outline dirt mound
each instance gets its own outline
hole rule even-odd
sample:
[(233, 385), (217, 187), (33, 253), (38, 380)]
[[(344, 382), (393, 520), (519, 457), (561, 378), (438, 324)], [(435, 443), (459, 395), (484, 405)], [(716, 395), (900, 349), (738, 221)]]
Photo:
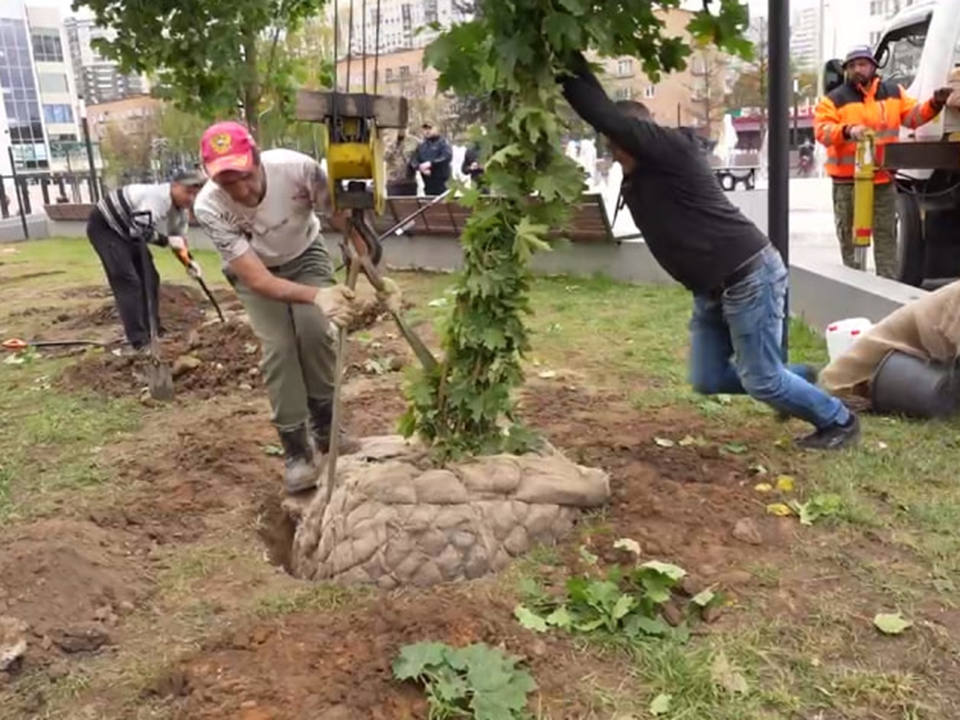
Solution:
[(132, 554), (135, 548), (129, 536), (99, 528), (91, 523), (69, 520), (43, 520), (28, 525), (12, 527), (0, 535), (0, 593), (0, 614), (16, 617), (30, 624), (33, 638), (28, 649), (28, 660), (53, 646), (49, 640), (70, 631), (72, 626), (98, 621), (114, 625), (122, 614), (135, 603), (144, 586), (142, 573), (137, 560)]
[[(187, 331), (210, 317), (215, 317), (215, 312), (206, 296), (197, 288), (181, 285), (162, 284), (159, 290), (161, 327), (168, 333), (175, 333)], [(71, 317), (64, 326), (77, 329), (120, 324), (119, 315), (108, 289), (106, 297), (111, 297), (110, 301), (93, 310)], [(218, 301), (222, 306), (224, 299), (218, 297)], [(89, 297), (81, 293), (80, 297)], [(91, 297), (101, 297), (97, 294)]]
[[(751, 442), (760, 440), (741, 428), (735, 437), (716, 436), (716, 431), (707, 432), (700, 417), (681, 410), (662, 411), (654, 419), (633, 409), (623, 395), (592, 394), (568, 388), (539, 386), (525, 391), (521, 415), (577, 463), (609, 471), (613, 496), (606, 519), (615, 536), (638, 540), (645, 557), (675, 561), (700, 578), (714, 580), (733, 567), (741, 567), (762, 554), (769, 557), (791, 541), (794, 522), (757, 512), (762, 505), (752, 487), (756, 481), (751, 475)], [(764, 542), (759, 546), (746, 545), (731, 534), (739, 519), (752, 518)], [(688, 435), (696, 440), (691, 445), (663, 447), (655, 441), (665, 436), (677, 441)], [(608, 542), (595, 550), (608, 560), (617, 560)], [(724, 449), (734, 441), (739, 446), (734, 454)]]
[(235, 399), (235, 410), (225, 413), (222, 407), (196, 403), (175, 428), (152, 426), (134, 447), (120, 447), (107, 460), (114, 468), (121, 484), (136, 484), (136, 491), (116, 506), (98, 509), (91, 518), (101, 527), (124, 529), (153, 543), (192, 542), (209, 531), (219, 514), (235, 512), (243, 507), (253, 509), (266, 493), (280, 490), (282, 467), (281, 459), (265, 452), (277, 440), (274, 430), (264, 415)]
[[(162, 343), (162, 357), (175, 368), (175, 388), (178, 393), (207, 399), (226, 390), (251, 389), (261, 383), (259, 372), (260, 347), (249, 325), (237, 320), (232, 320), (222, 324), (217, 322), (197, 327), (185, 337), (177, 337)], [(89, 357), (65, 370), (60, 381), (66, 389), (85, 389), (115, 397), (137, 394), (145, 385), (145, 367), (149, 361), (146, 357), (125, 355), (117, 356), (109, 353)], [(200, 362), (193, 367), (177, 369), (177, 358), (188, 356)]]
[(534, 638), (511, 618), (513, 599), (505, 598), (492, 586), (435, 587), (429, 592), (363, 603), (348, 610), (286, 617), (280, 621), (244, 628), (181, 664), (155, 684), (157, 693), (176, 697), (177, 717), (194, 719), (211, 718), (305, 718), (355, 720), (396, 720), (400, 718), (426, 718), (429, 712), (421, 689), (393, 680), (391, 663), (404, 645), (427, 639), (461, 646), (476, 642), (503, 645), (509, 653), (528, 657), (545, 704), (558, 717), (586, 717), (584, 706), (577, 706), (577, 678), (582, 677), (582, 665), (570, 666), (571, 658), (552, 637)]

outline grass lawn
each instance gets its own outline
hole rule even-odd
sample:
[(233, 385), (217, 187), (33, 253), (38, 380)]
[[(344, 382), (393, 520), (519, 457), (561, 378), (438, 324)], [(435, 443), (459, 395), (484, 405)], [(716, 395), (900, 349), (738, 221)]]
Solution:
[[(493, 612), (490, 597), (512, 606), (539, 585), (580, 572), (579, 547), (601, 548), (627, 531), (650, 531), (637, 539), (648, 557), (676, 563), (703, 578), (715, 567), (726, 601), (718, 621), (696, 626), (690, 641), (650, 640), (633, 643), (618, 635), (547, 633), (551, 661), (534, 661), (533, 673), (549, 701), (534, 709), (540, 718), (653, 718), (708, 720), (960, 717), (958, 572), (960, 568), (960, 422), (912, 422), (896, 418), (865, 417), (861, 447), (831, 455), (800, 454), (789, 440), (807, 430), (802, 423), (779, 424), (771, 411), (745, 398), (697, 396), (686, 385), (687, 324), (691, 298), (678, 288), (621, 285), (605, 278), (540, 278), (533, 284), (532, 351), (526, 361), (532, 394), (520, 404), (552, 441), (581, 463), (594, 459), (611, 472), (614, 499), (609, 510), (586, 517), (568, 546), (537, 551), (500, 577), (459, 588), (400, 593), (388, 599), (376, 592), (303, 584), (265, 563), (261, 537), (281, 473), (279, 460), (264, 451), (273, 442), (263, 389), (179, 400), (169, 407), (148, 407), (134, 397), (110, 397), (63, 386), (58, 378), (80, 356), (32, 357), (22, 364), (0, 363), (0, 546), (0, 615), (44, 607), (36, 622), (57, 624), (50, 588), (88, 598), (83, 584), (35, 586), (24, 562), (63, 568), (62, 577), (89, 562), (103, 586), (137, 593), (112, 630), (115, 642), (109, 652), (61, 657), (45, 648), (21, 674), (0, 685), (0, 718), (325, 717), (296, 707), (299, 690), (285, 686), (256, 695), (256, 671), (285, 661), (269, 654), (270, 639), (248, 645), (239, 662), (251, 675), (229, 681), (236, 697), (253, 698), (243, 711), (187, 689), (169, 690), (170, 673), (188, 656), (192, 673), (213, 663), (235, 668), (213, 640), (252, 625), (331, 648), (382, 611), (381, 603), (428, 602), (449, 592), (465, 592), (464, 614)], [(54, 331), (110, 301), (82, 291), (105, 283), (99, 263), (86, 240), (49, 240), (0, 247), (0, 337), (29, 337)], [(440, 326), (447, 311), (451, 276), (394, 273), (414, 307), (407, 314), (424, 329)], [(792, 360), (823, 363), (824, 343), (803, 324), (792, 323)], [(768, 504), (794, 501), (822, 511), (810, 526), (768, 513)], [(730, 538), (730, 528), (742, 516), (773, 532), (757, 545)], [(354, 338), (354, 350), (396, 341), (395, 329), (385, 322)], [(883, 635), (872, 625), (876, 613), (897, 613), (913, 623), (902, 635)], [(399, 407), (399, 372), (373, 378), (387, 408)], [(171, 253), (154, 251), (165, 281), (191, 284)], [(512, 649), (515, 630), (530, 642), (508, 610), (490, 620)], [(213, 286), (228, 289), (212, 252), (197, 256)], [(792, 479), (796, 489), (763, 491), (784, 475)], [(302, 692), (318, 692), (307, 667)], [(669, 694), (662, 713), (650, 703)], [(577, 703), (560, 710), (565, 692)]]

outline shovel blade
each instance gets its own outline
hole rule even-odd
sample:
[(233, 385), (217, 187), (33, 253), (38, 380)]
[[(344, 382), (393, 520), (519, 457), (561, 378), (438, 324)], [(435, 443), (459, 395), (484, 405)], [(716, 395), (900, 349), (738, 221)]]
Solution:
[(162, 363), (150, 363), (146, 370), (149, 390), (151, 397), (157, 400), (166, 402), (173, 401), (175, 394), (172, 375), (170, 367)]

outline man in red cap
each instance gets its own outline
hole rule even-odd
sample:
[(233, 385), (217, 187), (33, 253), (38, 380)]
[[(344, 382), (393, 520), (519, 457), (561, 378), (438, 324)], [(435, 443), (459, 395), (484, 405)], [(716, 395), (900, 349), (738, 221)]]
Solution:
[[(236, 122), (220, 122), (207, 129), (201, 140), (201, 156), (210, 180), (197, 198), (193, 213), (222, 256), (227, 277), (241, 298), (262, 348), (262, 371), (285, 457), (285, 483), (288, 494), (315, 488), (321, 467), (315, 453), (327, 453), (332, 431), (332, 394), (336, 361), (333, 326), (345, 327), (354, 313), (352, 290), (335, 283), (332, 263), (321, 237), (316, 210), (329, 211), (326, 177), (316, 160), (293, 150), (277, 149), (260, 152), (246, 127)], [(308, 417), (313, 434), (307, 432)]]

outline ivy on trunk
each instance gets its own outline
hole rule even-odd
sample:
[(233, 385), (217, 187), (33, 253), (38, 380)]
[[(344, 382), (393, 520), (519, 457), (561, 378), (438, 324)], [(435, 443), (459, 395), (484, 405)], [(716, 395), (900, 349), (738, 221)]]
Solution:
[[(466, 190), (458, 201), (472, 210), (462, 235), (464, 267), (456, 282), (453, 308), (441, 338), (445, 359), (435, 372), (420, 372), (407, 387), (409, 407), (400, 424), (405, 435), (418, 434), (445, 457), (468, 453), (522, 452), (535, 444), (535, 434), (523, 427), (514, 413), (513, 391), (523, 382), (522, 357), (531, 345), (523, 316), (529, 313), (530, 259), (534, 252), (549, 249), (550, 230), (563, 227), (585, 186), (581, 168), (562, 153), (563, 126), (559, 114), (562, 97), (556, 79), (564, 71), (573, 52), (590, 48), (608, 56), (638, 57), (646, 74), (656, 81), (659, 73), (683, 68), (691, 49), (686, 39), (664, 35), (662, 12), (678, 8), (681, 0), (479, 0), (475, 20), (453, 26), (427, 48), (425, 62), (439, 70), (439, 91), (489, 98), (493, 120), (482, 140), (485, 157), (485, 182), (491, 193), (483, 196), (475, 189)], [(749, 44), (741, 38), (748, 20), (746, 7), (737, 0), (704, 1), (702, 10), (693, 14), (688, 29), (693, 37), (741, 54), (749, 54)]]

